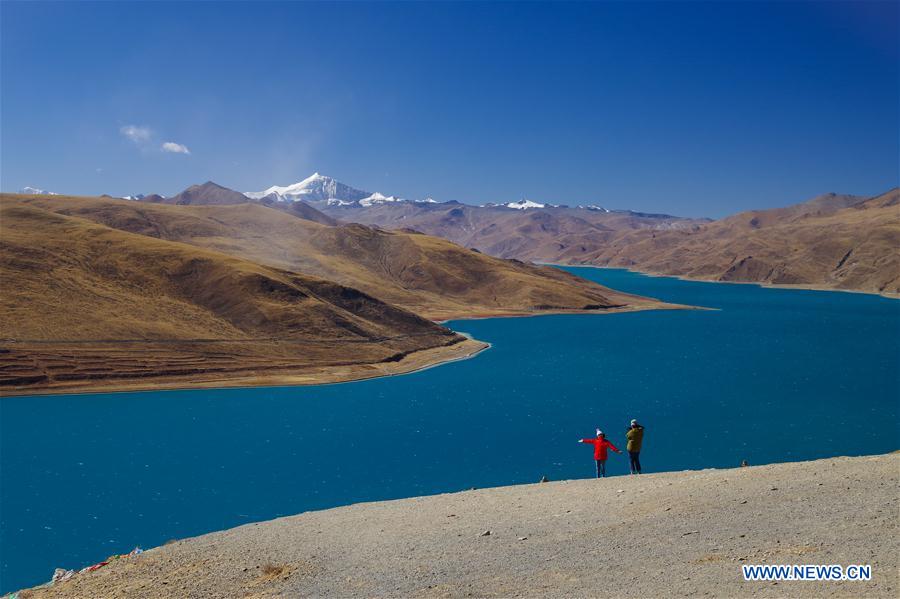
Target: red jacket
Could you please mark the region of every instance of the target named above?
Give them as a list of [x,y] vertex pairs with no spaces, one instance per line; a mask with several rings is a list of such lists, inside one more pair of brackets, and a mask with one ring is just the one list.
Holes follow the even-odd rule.
[[583,443],[594,445],[594,460],[606,460],[608,456],[607,452],[607,448],[610,448],[615,451],[619,451],[610,441],[605,438],[604,439],[596,438],[588,438],[580,440]]

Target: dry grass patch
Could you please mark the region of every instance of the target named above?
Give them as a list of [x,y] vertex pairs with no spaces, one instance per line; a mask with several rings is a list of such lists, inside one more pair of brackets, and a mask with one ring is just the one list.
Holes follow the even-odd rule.
[[285,572],[286,567],[283,565],[277,565],[270,563],[262,565],[261,570],[264,575],[272,578],[277,577]]

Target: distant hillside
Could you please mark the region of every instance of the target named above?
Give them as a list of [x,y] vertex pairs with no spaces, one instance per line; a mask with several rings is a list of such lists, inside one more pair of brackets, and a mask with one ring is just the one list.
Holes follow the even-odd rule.
[[653,308],[661,304],[611,290],[554,268],[495,258],[434,237],[406,231],[391,232],[355,224],[331,226],[254,204],[227,206],[165,206],[97,198],[33,197],[22,201],[61,214],[73,215],[128,232],[200,246],[272,266],[328,279],[357,288],[378,298],[435,319],[498,314],[522,314],[547,311]]
[[305,219],[330,225],[337,224],[336,220],[322,213],[306,203],[298,201],[283,202],[277,195],[265,195],[253,198],[210,181],[203,184],[194,185],[174,196],[167,198],[157,195],[144,196],[138,200],[146,203],[185,205],[233,205],[253,203],[268,206]]
[[584,253],[597,250],[618,231],[641,229],[654,230],[689,229],[709,221],[626,211],[608,211],[600,209],[556,207],[518,209],[500,206],[475,206],[449,202],[430,204],[400,203],[375,205],[368,207],[324,207],[325,213],[348,222],[359,222],[387,228],[407,228],[438,236],[494,256],[546,263],[549,257],[568,249]]
[[[275,375],[304,375],[311,382],[322,368],[344,369],[345,379],[383,373],[380,364],[401,362],[408,354],[466,344],[470,352],[482,346],[406,310],[387,304],[353,288],[287,270],[271,268],[219,252],[110,228],[81,218],[51,212],[22,199],[0,196],[0,303],[0,332],[0,389],[57,388],[62,390],[87,385],[132,383],[159,379],[169,382],[228,381],[240,377],[259,381]],[[97,201],[135,205],[122,199]],[[432,362],[448,357],[435,355]]]
[[339,221],[372,225],[392,229],[412,229],[449,240],[499,257],[541,261],[543,255],[553,251],[561,245],[584,245],[595,249],[597,242],[596,235],[604,232],[640,228],[660,229],[685,228],[708,222],[708,219],[689,219],[661,214],[650,214],[624,210],[610,210],[596,204],[572,206],[525,200],[475,206],[454,201],[438,202],[430,198],[410,199],[352,188],[331,178],[316,173],[310,177],[291,185],[270,187],[260,192],[245,192],[245,196],[263,201],[273,207],[307,204]]
[[323,213],[302,201],[283,203],[276,201],[269,197],[265,197],[257,200],[260,204],[306,220],[328,225],[339,225],[338,220]]
[[139,200],[150,203],[159,203],[181,205],[223,205],[247,203],[251,199],[240,193],[209,181],[203,184],[194,185],[174,196],[166,198],[157,195],[147,196]]
[[830,193],[787,208],[751,211],[714,221],[599,209],[551,207],[520,209],[472,206],[454,203],[426,204],[396,203],[367,206],[324,206],[322,211],[336,218],[391,228],[410,228],[497,256],[537,262],[625,267],[646,272],[712,280],[811,286],[894,294],[900,292],[900,231],[896,189],[874,198]]
[[814,286],[892,294],[900,293],[900,191],[894,189],[882,195],[870,198],[829,194],[803,204],[780,209],[746,212],[689,230],[673,231],[635,231],[619,233],[600,248],[588,253],[564,252],[548,257],[549,261],[627,267],[647,272],[721,281],[752,282],[780,285]]

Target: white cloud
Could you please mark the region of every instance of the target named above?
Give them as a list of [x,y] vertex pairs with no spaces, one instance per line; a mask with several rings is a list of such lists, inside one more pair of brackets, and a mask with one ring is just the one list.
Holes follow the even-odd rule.
[[[136,145],[144,152],[150,151],[158,143],[153,139],[157,137],[153,131],[149,126],[129,125],[123,125],[119,130],[121,134]],[[189,155],[191,152],[185,145],[171,141],[166,141],[159,146],[159,151],[169,153],[184,154]]]
[[172,142],[164,142],[161,146],[161,150],[165,152],[186,154],[190,154],[189,149],[184,145],[178,143]]
[[137,144],[140,144],[149,140],[152,134],[152,131],[149,127],[132,125],[126,125],[121,127],[120,128],[120,133],[133,142]]

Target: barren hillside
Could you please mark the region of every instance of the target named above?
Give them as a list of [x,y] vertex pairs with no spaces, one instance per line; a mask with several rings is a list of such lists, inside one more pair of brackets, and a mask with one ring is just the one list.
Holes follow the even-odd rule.
[[586,254],[565,251],[553,257],[551,261],[628,267],[647,272],[711,280],[822,287],[892,294],[900,294],[900,191],[896,190],[868,199],[845,196],[824,196],[809,203],[783,209],[743,213],[687,231],[633,231],[619,234],[599,250]]
[[[900,454],[834,459],[722,470],[705,470],[535,484],[348,506],[247,525],[170,544],[34,592],[33,597],[276,597],[287,596],[346,597],[620,597],[896,597],[898,588],[898,478]],[[744,582],[740,566],[750,564],[869,564],[874,578],[867,582]]]
[[[40,389],[72,390],[87,386],[155,386],[307,374],[333,367],[336,379],[381,374],[384,363],[402,371],[404,358],[418,352],[443,348],[454,355],[483,347],[404,309],[385,303],[355,289],[299,273],[264,266],[218,252],[112,229],[80,218],[53,213],[17,200],[5,199],[0,203],[2,230],[0,244],[0,324],[3,340],[0,350],[0,384],[6,392]],[[346,376],[356,367],[356,376]]]
[[102,199],[35,196],[21,201],[61,214],[74,215],[124,231],[204,247],[271,266],[305,273],[355,287],[373,296],[433,319],[575,310],[637,309],[659,307],[661,303],[620,293],[553,268],[497,258],[430,236],[407,231],[387,231],[355,224],[333,226],[297,217],[258,204],[191,206],[168,206]]

